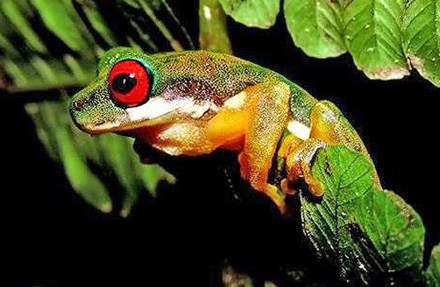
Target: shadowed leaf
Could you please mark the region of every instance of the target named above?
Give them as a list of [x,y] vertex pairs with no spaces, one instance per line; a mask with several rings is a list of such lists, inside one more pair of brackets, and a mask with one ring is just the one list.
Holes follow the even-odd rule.
[[338,267],[342,280],[362,285],[389,284],[396,284],[400,286],[411,286],[421,280],[424,232],[424,227],[418,214],[398,196],[391,192],[377,189],[373,184],[374,172],[372,164],[363,156],[344,147],[337,146],[327,148],[319,151],[313,165],[313,173],[325,186],[325,193],[321,202],[317,202],[305,196],[301,196],[303,227],[305,236],[320,257]]
[[431,256],[428,268],[426,272],[426,276],[427,284],[428,287],[440,287],[440,245],[437,245],[433,250]]
[[[191,40],[165,0],[146,1],[142,0],[97,1],[89,0],[62,0],[58,1],[40,0],[7,0],[0,3],[0,51],[0,69],[13,81],[0,81],[3,86],[11,95],[20,92],[17,96],[26,97],[26,91],[37,93],[44,99],[46,94],[56,95],[56,89],[69,87],[77,89],[93,80],[99,55],[112,46],[132,46],[147,52],[156,52],[160,49],[182,49],[181,39],[186,44],[192,46]],[[35,122],[37,134],[53,159],[58,161],[63,167],[66,175],[76,192],[92,205],[103,212],[118,212],[123,216],[127,216],[136,202],[140,192],[147,191],[154,197],[159,181],[173,182],[173,178],[157,165],[142,165],[132,148],[132,140],[117,135],[106,135],[93,138],[73,127],[65,103],[68,99],[59,92],[61,101],[31,103],[26,106],[27,112]]]
[[157,166],[140,164],[137,156],[132,150],[132,140],[127,138],[115,135],[105,135],[94,138],[78,130],[72,124],[64,102],[45,102],[40,104],[34,103],[27,104],[26,109],[35,122],[38,136],[52,157],[63,165],[67,177],[76,191],[89,203],[103,212],[111,212],[113,204],[111,196],[116,190],[120,190],[123,194],[121,211],[119,211],[122,216],[127,216],[130,212],[133,205],[136,201],[140,192],[148,192],[154,197],[158,181],[164,180],[171,183],[175,180],[161,168]]

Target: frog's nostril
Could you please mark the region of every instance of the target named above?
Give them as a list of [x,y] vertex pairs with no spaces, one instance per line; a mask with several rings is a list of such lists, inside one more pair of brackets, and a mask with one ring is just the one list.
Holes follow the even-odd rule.
[[75,101],[73,104],[75,110],[79,111],[80,110],[84,107],[84,101]]

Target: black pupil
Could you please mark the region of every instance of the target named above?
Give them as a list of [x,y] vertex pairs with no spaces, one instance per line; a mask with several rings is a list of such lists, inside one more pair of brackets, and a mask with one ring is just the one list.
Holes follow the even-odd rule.
[[132,89],[136,86],[137,82],[137,81],[134,75],[132,74],[124,73],[120,73],[122,74],[118,74],[113,80],[112,83],[112,89],[117,92],[123,94],[127,94],[132,91]]

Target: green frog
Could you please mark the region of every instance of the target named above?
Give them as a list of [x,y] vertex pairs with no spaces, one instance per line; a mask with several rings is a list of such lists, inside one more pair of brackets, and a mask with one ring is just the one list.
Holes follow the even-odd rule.
[[[149,55],[130,48],[114,48],[105,53],[99,64],[98,75],[94,81],[73,97],[70,106],[71,118],[80,129],[90,134],[115,133],[135,138],[138,146],[152,148],[172,156],[194,156],[208,154],[220,148],[236,152],[242,178],[256,191],[266,194],[276,205],[281,212],[285,211],[285,195],[295,193],[294,184],[301,179],[305,181],[311,194],[320,197],[324,191],[323,184],[312,175],[311,164],[318,149],[331,145],[343,145],[369,157],[366,147],[355,130],[335,105],[327,101],[319,101],[285,77],[269,69],[230,55],[205,51],[191,51],[160,53]],[[274,158],[283,159],[285,175],[278,186],[269,183],[268,177]],[[380,186],[379,180],[376,173],[376,185]]]

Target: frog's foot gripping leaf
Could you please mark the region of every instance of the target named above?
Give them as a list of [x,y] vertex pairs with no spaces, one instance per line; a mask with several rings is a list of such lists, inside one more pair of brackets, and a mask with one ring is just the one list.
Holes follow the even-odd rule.
[[[290,88],[285,83],[274,81],[270,81],[259,84],[249,87],[225,104],[225,107],[209,122],[211,138],[221,136],[223,140],[228,138],[230,143],[237,142],[233,140],[240,134],[245,141],[239,149],[241,152],[239,156],[240,169],[242,178],[248,182],[252,188],[265,194],[270,197],[282,213],[285,209],[284,195],[280,193],[276,187],[268,183],[268,177],[272,162],[278,143],[287,124],[289,111]],[[226,142],[221,146],[231,148]]]
[[[344,145],[351,149],[366,155],[369,159],[369,155],[362,141],[354,129],[341,113],[337,107],[331,103],[326,101],[320,101],[313,107],[311,115],[311,127],[309,139],[301,139],[292,134],[285,138],[279,150],[278,155],[286,159],[286,170],[287,178],[281,182],[281,186],[284,192],[288,194],[294,192],[290,187],[292,183],[296,182],[299,178],[303,177],[309,188],[310,193],[316,196],[321,196],[324,191],[322,184],[314,177],[311,171],[311,166],[313,158],[319,148],[322,148],[328,145]],[[376,174],[376,184],[380,186],[379,180]]]
[[[321,196],[324,191],[322,184],[312,174],[311,165],[317,150],[328,145],[343,145],[369,156],[362,141],[354,129],[332,103],[323,101],[316,103],[311,112],[310,135],[306,138],[299,138],[293,133],[283,139],[278,155],[286,160],[286,168],[287,178],[281,182],[282,192],[277,187],[268,183],[269,172],[276,149],[283,132],[288,124],[289,116],[289,102],[291,95],[290,88],[282,82],[270,81],[249,87],[226,102],[224,106],[209,122],[207,132],[210,141],[221,147],[240,150],[239,160],[241,175],[243,179],[248,181],[252,188],[265,194],[274,202],[283,214],[285,210],[285,194],[294,193],[289,187],[300,178],[304,178],[312,195]],[[380,185],[378,179],[376,184]]]
[[282,157],[286,157],[286,171],[287,177],[281,181],[281,187],[284,193],[289,194],[293,194],[296,192],[289,186],[296,181],[303,177],[308,186],[310,193],[316,196],[322,196],[324,190],[322,185],[313,175],[311,169],[311,163],[318,149],[326,146],[326,143],[322,140],[310,138],[305,140],[302,140],[291,134],[286,140],[290,142],[288,147],[284,146],[283,149],[288,152]]

